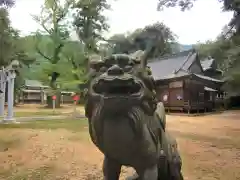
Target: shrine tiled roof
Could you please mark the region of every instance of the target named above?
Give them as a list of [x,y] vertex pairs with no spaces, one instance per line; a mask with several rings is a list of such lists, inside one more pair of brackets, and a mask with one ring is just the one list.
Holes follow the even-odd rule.
[[[180,52],[180,53],[169,56],[168,56],[161,58],[156,58],[152,60],[148,63],[148,65],[150,68],[151,69],[154,80],[168,79],[166,78],[182,75],[186,75],[188,72],[189,67],[191,66],[194,61],[196,57],[196,52],[192,50],[190,50],[188,51]],[[182,70],[184,71],[179,71]]]

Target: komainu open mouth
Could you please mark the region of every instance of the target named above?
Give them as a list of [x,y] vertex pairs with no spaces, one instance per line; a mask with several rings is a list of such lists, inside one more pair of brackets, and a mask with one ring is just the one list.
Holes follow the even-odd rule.
[[140,93],[141,89],[141,84],[137,82],[133,79],[124,80],[116,79],[112,80],[100,79],[97,83],[93,85],[93,89],[95,93],[100,94],[107,96],[113,96],[134,95]]

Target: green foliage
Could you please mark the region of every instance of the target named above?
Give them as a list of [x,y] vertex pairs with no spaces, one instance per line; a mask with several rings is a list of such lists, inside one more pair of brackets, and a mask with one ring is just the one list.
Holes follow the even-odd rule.
[[[75,80],[79,80],[78,85],[80,82],[80,84],[86,81],[86,67],[88,59],[87,56],[86,52],[84,50],[84,46],[82,43],[74,41],[69,41],[65,47],[64,48],[62,54],[65,61],[71,65],[72,69],[72,75],[73,75]],[[74,84],[73,82],[72,84]]]
[[94,53],[98,52],[97,47],[97,43],[99,40],[103,40],[102,32],[107,31],[109,27],[106,21],[106,17],[103,15],[103,11],[110,8],[109,3],[108,5],[107,0],[76,0],[73,6],[74,13],[73,14],[74,20],[73,25],[76,30],[78,36],[80,41],[85,45],[86,50],[90,53]]
[[20,39],[19,32],[16,30],[12,29],[12,58],[10,59],[14,60],[18,60],[21,64],[22,65],[28,66],[28,67],[33,63],[34,63],[36,59],[32,56],[29,53],[28,55],[26,51],[23,47],[20,41]]
[[10,24],[9,15],[7,10],[3,8],[0,8],[0,42],[1,46],[0,61],[0,66],[4,66],[8,65],[11,60],[12,52],[12,36]]
[[78,118],[77,120],[71,119],[65,119],[67,118],[60,120],[53,119],[34,121],[30,121],[25,123],[15,124],[0,124],[0,129],[4,129],[8,128],[15,129],[53,129],[66,129],[71,131],[78,132],[83,131],[87,125],[87,120],[83,118],[84,119],[79,120]]
[[87,59],[83,50],[81,43],[72,41],[66,41],[61,53],[59,62],[56,64],[51,64],[50,62],[46,62],[45,64],[40,67],[42,67],[37,73],[41,80],[42,81],[46,83],[50,80],[49,79],[48,75],[52,72],[58,72],[60,75],[56,82],[60,87],[61,89],[68,90],[77,90],[77,85],[82,83],[85,82],[86,75],[85,64]]
[[178,6],[182,9],[181,10],[185,11],[183,10],[189,9],[193,7],[193,2],[197,0],[159,0],[158,9],[158,10],[162,10],[165,7],[173,7]]
[[99,54],[103,57],[105,57],[111,55],[113,52],[112,44],[111,43],[103,42],[104,43],[100,43],[99,46]]
[[15,4],[15,1],[13,0],[0,0],[0,6],[11,7]]
[[8,66],[12,60],[18,60],[20,63],[20,68],[18,68],[17,73],[18,71],[17,76],[15,82],[15,92],[20,88],[23,83],[23,79],[24,71],[26,71],[28,66],[33,63],[35,59],[29,56],[22,47],[22,45],[19,40],[20,39],[18,31],[12,28],[10,22],[7,9],[1,7],[0,12],[0,42],[1,46],[0,61],[0,67],[3,66]]
[[[94,52],[98,52],[97,42],[102,39],[102,33],[109,28],[104,15],[102,14],[104,10],[109,8],[108,4],[104,0],[98,1],[77,1],[67,0],[63,1],[59,0],[45,0],[39,15],[33,16],[34,20],[40,24],[42,30],[37,31],[36,34],[20,38],[18,32],[11,28],[7,10],[3,9],[0,13],[2,16],[0,23],[0,32],[5,33],[0,40],[6,45],[1,49],[5,48],[3,53],[0,54],[0,62],[5,65],[9,64],[10,60],[17,59],[21,61],[21,69],[19,69],[20,74],[17,78],[17,85],[19,88],[24,81],[24,79],[33,79],[42,81],[45,85],[49,85],[49,81],[51,82],[49,76],[56,72],[60,74],[60,75],[54,83],[50,83],[50,85],[54,90],[58,87],[65,90],[77,90],[78,85],[86,82],[86,69],[88,62],[88,54]],[[73,25],[78,34],[80,42],[74,42],[69,40],[69,32]],[[74,22],[70,22],[70,16],[73,16]],[[75,13],[71,15],[70,10]]]
[[131,34],[130,35],[122,34],[116,34],[111,37],[110,37],[108,41],[110,45],[110,47],[112,47],[113,54],[114,53],[128,53],[129,51],[132,52],[136,50],[134,46],[133,39],[132,41]]
[[215,41],[197,45],[196,47],[199,51],[202,58],[207,56],[211,56],[215,59],[217,63],[219,68],[223,71],[224,75],[224,79],[228,81],[227,82],[223,88],[231,94],[240,90],[240,76],[239,72],[240,68],[240,58],[239,60],[240,54],[240,38],[237,36],[232,36],[232,37],[228,39],[221,37],[220,37]]
[[[66,40],[69,38],[69,30],[68,23],[66,18],[68,14],[70,6],[71,6],[72,2],[71,0],[67,0],[63,3],[59,0],[45,0],[42,9],[40,16],[33,16],[34,20],[40,24],[44,31],[45,32],[37,32],[35,37],[36,43],[35,47],[37,52],[45,59],[49,61],[48,67],[44,69],[44,73],[42,78],[46,80],[48,76],[51,77],[50,82],[50,87],[55,90],[58,88],[56,72],[57,73],[61,74],[62,71],[59,70],[57,65],[61,59],[61,52]],[[46,38],[44,42],[45,43],[43,47],[38,46],[42,41],[44,36],[41,34],[46,33],[49,38],[47,42]]]
[[[66,1],[63,6],[60,2],[60,0],[45,0],[45,3],[39,16],[33,16],[34,20],[40,24],[44,31],[43,33],[47,34],[49,38],[49,42],[47,42],[44,52],[43,52],[41,48],[37,45],[42,41],[42,33],[38,32],[36,34],[36,48],[38,53],[53,64],[57,64],[60,59],[59,55],[60,55],[61,50],[64,45],[64,41],[68,38],[69,38],[69,34],[68,27],[66,22],[64,22],[68,13],[70,5],[71,5],[70,1]],[[47,50],[49,55],[44,54],[45,51],[46,53],[46,48]]]
[[176,36],[165,24],[157,22],[157,23],[150,25],[149,25],[142,29],[136,29],[134,32],[127,35],[125,34],[117,34],[113,36],[108,40],[112,47],[114,53],[130,53],[134,52],[138,50],[146,50],[149,42],[153,42],[154,46],[154,47],[151,53],[151,58],[164,55],[172,53],[173,50],[172,45],[176,43]]
[[[41,56],[37,51],[35,47],[36,40],[35,36],[27,36],[19,40],[22,42],[23,46],[28,52],[29,54],[33,55],[36,59],[35,63],[31,64],[30,69],[24,72],[25,79],[41,80],[44,84],[49,85],[49,75],[53,72],[57,72],[61,75],[58,77],[56,82],[61,89],[66,90],[72,90],[77,91],[77,85],[84,82],[85,74],[85,67],[84,63],[86,63],[86,56],[84,51],[83,46],[80,42],[74,41],[65,41],[61,52],[59,55],[60,59],[57,64],[53,64],[47,59]],[[46,35],[42,35],[41,40],[38,44],[39,48],[43,51],[45,55],[50,56],[53,49],[52,41],[51,41],[50,37]]]
[[14,30],[13,29],[12,38],[12,60],[18,60],[20,64],[20,66],[17,71],[18,72],[17,75],[15,82],[15,92],[19,92],[19,90],[24,83],[24,76],[26,71],[29,71],[29,67],[34,63],[36,59],[35,60],[34,56],[29,55],[22,46],[22,45],[19,40],[20,38],[18,31]]

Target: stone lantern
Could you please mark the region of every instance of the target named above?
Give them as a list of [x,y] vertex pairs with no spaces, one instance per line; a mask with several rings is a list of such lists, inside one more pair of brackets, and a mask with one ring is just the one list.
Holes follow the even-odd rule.
[[8,110],[6,118],[5,116],[3,122],[9,123],[10,122],[15,122],[15,120],[13,116],[14,95],[14,81],[16,77],[16,71],[19,67],[20,65],[18,60],[13,60],[10,64],[10,65],[5,68],[4,67],[0,70],[1,82],[1,90],[2,92],[0,100],[0,114],[3,118],[4,114],[5,97],[6,83],[7,81],[8,89],[7,95],[8,97]]

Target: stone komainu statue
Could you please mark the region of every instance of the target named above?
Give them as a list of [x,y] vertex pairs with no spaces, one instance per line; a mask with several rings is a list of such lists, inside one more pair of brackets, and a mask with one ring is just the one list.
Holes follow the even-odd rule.
[[178,152],[176,141],[165,131],[165,112],[163,104],[157,102],[156,97],[154,81],[149,70],[140,64],[141,62],[127,55],[115,54],[101,61],[92,63],[90,66],[92,70],[90,75],[89,88],[86,97],[85,112],[89,122],[89,132],[93,142],[104,155],[103,170],[104,180],[118,180],[122,165],[133,167],[137,173],[128,179],[150,180],[183,180],[181,172],[181,159]]

